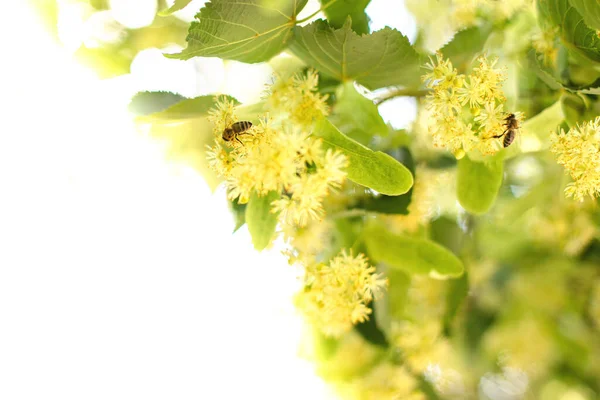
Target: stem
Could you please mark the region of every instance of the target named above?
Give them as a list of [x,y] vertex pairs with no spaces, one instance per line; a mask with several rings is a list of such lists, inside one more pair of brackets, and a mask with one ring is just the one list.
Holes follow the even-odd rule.
[[299,24],[307,21],[311,19],[317,15],[318,13],[323,11],[329,7],[331,5],[337,2],[339,0],[333,0],[323,6],[318,10],[307,17],[296,21],[296,24]]
[[426,96],[431,90],[421,90],[415,89],[397,88],[392,90],[391,90],[375,100],[375,105],[379,105],[388,100],[398,97],[416,97],[418,98]]
[[334,219],[341,218],[345,218],[357,216],[364,216],[368,215],[368,211],[363,209],[350,209],[348,210],[343,210],[336,213],[331,214],[330,217]]

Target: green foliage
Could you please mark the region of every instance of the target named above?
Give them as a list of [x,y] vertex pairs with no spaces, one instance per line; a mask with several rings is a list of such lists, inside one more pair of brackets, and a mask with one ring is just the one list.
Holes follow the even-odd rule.
[[371,0],[320,0],[325,9],[324,12],[330,24],[335,28],[342,28],[348,16],[352,19],[352,30],[360,35],[369,33],[369,17],[365,14],[365,9]]
[[412,187],[413,179],[409,170],[389,155],[379,151],[374,151],[347,137],[328,121],[324,119],[316,123],[314,134],[323,140],[326,147],[340,150],[349,158],[350,164],[347,170],[349,179],[359,184],[370,188],[380,193],[393,196],[404,194]]
[[539,12],[543,22],[548,26],[553,26],[558,27],[560,36],[569,50],[594,62],[600,62],[600,38],[597,36],[596,31],[587,26],[582,15],[578,12],[577,8],[573,7],[568,0],[539,0],[537,3]]
[[159,12],[160,17],[161,16],[167,16],[186,7],[192,0],[175,0],[172,6]]
[[252,240],[254,246],[256,250],[261,251],[265,249],[272,241],[277,223],[277,214],[271,211],[271,203],[280,197],[279,193],[275,192],[271,192],[264,196],[259,196],[255,193],[252,194],[246,208],[245,218]]
[[[144,117],[142,117],[142,120],[156,122],[156,121],[175,122],[181,120],[185,120],[206,117],[210,109],[214,107],[215,96],[210,95],[206,96],[201,96],[191,99],[186,99],[175,103],[169,107]],[[238,104],[237,100],[230,96],[220,96],[220,97]]]
[[169,55],[170,58],[187,59],[198,56],[209,57],[217,57],[251,63],[266,61],[283,50],[292,34],[292,29],[296,23],[296,17],[306,4],[307,0],[295,0],[279,1],[269,6],[263,5],[263,0],[248,0],[242,3],[229,0],[214,0],[205,4],[196,17],[197,21],[193,22],[190,27],[187,39],[188,47],[180,53]]
[[143,116],[148,115],[162,111],[180,102],[186,98],[181,95],[169,92],[157,91],[159,92],[138,92],[131,100],[128,107],[129,111],[136,115]]
[[[162,110],[149,114],[143,113],[137,117],[137,122],[150,128],[149,132],[151,136],[168,144],[168,154],[174,159],[184,161],[190,164],[202,174],[210,188],[214,190],[221,181],[209,167],[206,155],[206,146],[214,141],[213,127],[207,119],[208,112],[214,105],[214,96],[202,96],[192,99],[183,99],[164,109],[166,97],[173,100],[177,97],[162,93],[151,92],[146,94],[137,94],[131,102],[136,110],[148,110],[152,108]],[[228,100],[236,102],[234,98],[226,96]]]
[[458,199],[462,207],[472,214],[482,214],[486,212],[491,208],[495,201],[502,183],[503,175],[503,161],[497,157],[493,159],[481,162],[471,161],[467,155],[458,162],[457,185],[457,193]]
[[406,37],[400,32],[394,29],[386,28],[368,35],[362,36],[357,35],[351,28],[351,22],[349,18],[341,29],[334,29],[321,19],[303,27],[296,27],[294,39],[289,48],[300,58],[308,64],[322,73],[343,82],[355,80],[371,90],[392,85],[418,86],[420,81],[422,59],[413,48]]
[[449,58],[455,67],[462,71],[466,70],[477,53],[481,51],[491,31],[488,27],[471,27],[456,33],[452,40],[442,47],[440,50],[444,57]]
[[330,121],[342,132],[346,135],[364,145],[369,145],[373,138],[378,137],[387,137],[389,132],[389,128],[380,115],[377,106],[370,100],[366,98],[356,90],[353,82],[348,82],[339,86],[336,92],[336,101]]
[[366,230],[365,239],[369,255],[376,261],[384,263],[391,268],[396,268],[411,274],[425,274],[435,278],[455,278],[461,276],[464,271],[463,263],[449,250],[431,240],[394,234],[380,226],[372,225]]
[[233,215],[234,219],[234,227],[233,232],[235,232],[240,228],[246,223],[245,216],[247,204],[241,204],[236,200],[234,200],[229,202],[230,209]]
[[600,30],[600,3],[596,0],[569,0],[569,3],[577,10],[579,14],[583,16],[585,23],[591,28],[596,30]]

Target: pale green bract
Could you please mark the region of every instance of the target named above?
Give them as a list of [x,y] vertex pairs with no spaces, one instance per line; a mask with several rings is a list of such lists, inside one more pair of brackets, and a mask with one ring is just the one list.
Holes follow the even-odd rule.
[[188,47],[180,53],[167,55],[168,58],[187,59],[198,56],[207,57],[217,57],[249,63],[256,63],[266,61],[283,50],[292,35],[292,29],[295,25],[297,16],[308,0],[288,0],[269,3],[259,0],[246,0],[242,1],[228,0],[214,0],[205,4],[196,17],[196,21],[192,22],[187,39]]
[[458,161],[457,184],[457,197],[462,207],[472,214],[482,214],[486,212],[491,208],[495,201],[503,179],[503,160],[498,156],[488,158],[486,161],[478,162],[470,160],[467,155]]
[[325,118],[316,123],[314,130],[314,135],[322,139],[324,147],[340,151],[349,158],[349,165],[347,169],[348,179],[386,195],[395,196],[403,194],[409,191],[413,184],[413,178],[408,168],[390,156],[380,151],[374,151],[347,137]]
[[411,274],[425,274],[440,279],[455,278],[463,274],[464,268],[462,261],[446,248],[430,240],[394,234],[380,226],[372,226],[366,230],[365,241],[369,254],[373,260],[384,263],[392,268],[401,270]]
[[408,40],[400,31],[387,27],[368,35],[358,36],[351,28],[351,20],[348,18],[341,29],[333,29],[324,20],[318,20],[304,27],[295,27],[294,39],[290,44],[291,51],[312,67],[324,74],[341,81],[355,80],[369,89],[375,89],[393,85],[412,86],[419,85],[420,81],[422,59],[410,44]]
[[256,250],[261,251],[265,249],[270,244],[276,229],[278,218],[277,214],[271,212],[271,203],[280,198],[280,192],[272,191],[264,196],[258,196],[254,191],[251,196],[246,208],[245,219],[254,246]]

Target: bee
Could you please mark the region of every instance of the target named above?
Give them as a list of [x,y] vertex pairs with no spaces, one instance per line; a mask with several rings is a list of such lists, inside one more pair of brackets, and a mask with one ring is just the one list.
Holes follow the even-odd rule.
[[243,142],[239,139],[239,135],[246,134],[251,134],[247,132],[253,125],[250,121],[239,121],[232,124],[231,126],[227,127],[223,130],[222,139],[227,142],[231,142],[236,140],[243,145]]
[[510,113],[504,120],[504,124],[503,125],[505,128],[504,132],[500,135],[492,136],[492,138],[500,138],[504,136],[503,143],[503,147],[506,148],[512,144],[516,136],[516,132],[519,128],[519,122],[514,113]]

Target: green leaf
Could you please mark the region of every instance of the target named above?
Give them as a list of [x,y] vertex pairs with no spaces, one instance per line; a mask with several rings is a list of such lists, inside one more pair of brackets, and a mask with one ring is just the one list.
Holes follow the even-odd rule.
[[365,9],[371,0],[321,0],[322,7],[326,7],[324,13],[333,28],[341,28],[344,24],[348,16],[350,16],[352,23],[352,30],[359,35],[369,33],[369,19],[365,11]]
[[340,150],[349,158],[348,178],[356,183],[370,188],[380,193],[393,196],[406,193],[413,186],[413,177],[409,170],[403,165],[387,154],[378,151],[376,152],[366,147],[344,135],[330,122],[324,118],[316,123],[314,131],[315,136],[322,138],[325,147]]
[[461,70],[466,70],[470,65],[472,60],[477,53],[481,51],[491,31],[488,27],[472,27],[463,30],[456,33],[452,40],[442,47],[440,50],[444,57],[449,58],[455,67]]
[[246,0],[242,2],[235,0],[213,0],[205,5],[196,16],[197,21],[192,22],[187,39],[188,47],[180,53],[167,55],[168,58],[187,59],[198,56],[209,57],[217,57],[250,63],[254,63],[266,61],[282,51],[292,36],[292,29],[296,23],[296,17],[308,0],[284,0],[267,4],[261,0]]
[[534,136],[548,147],[548,138],[563,121],[565,117],[562,108],[560,100],[533,117],[525,121],[521,127],[521,135],[530,135]]
[[170,92],[159,91],[155,92],[150,92],[137,92],[132,98],[128,106],[128,110],[134,114],[141,116],[148,115],[162,111],[179,102],[186,99],[184,96]]
[[[411,188],[407,193],[397,196],[380,195],[363,198],[352,208],[360,209],[385,214],[408,214],[408,206],[411,204],[413,188]],[[419,179],[415,174],[415,167],[413,158],[408,148],[400,148],[390,155],[407,167],[416,179]]]
[[389,132],[389,128],[380,115],[376,105],[357,91],[353,82],[346,82],[338,87],[336,94],[337,101],[333,109],[333,113],[330,118],[331,122],[342,132],[351,138],[365,145],[369,144],[374,136],[388,136]]
[[591,94],[596,95],[600,94],[600,79],[596,79],[591,83],[584,85],[574,85],[563,82],[555,76],[546,68],[542,66],[534,50],[528,51],[528,65],[544,83],[554,90],[564,89],[570,92],[574,93]]
[[186,7],[192,0],[175,0],[173,5],[170,7],[159,12],[158,15],[163,16],[167,16]]
[[577,10],[583,17],[586,24],[590,27],[596,30],[600,30],[600,3],[596,0],[569,0],[570,4],[577,9]]
[[368,319],[363,322],[356,324],[355,328],[358,332],[365,340],[374,345],[382,347],[388,347],[389,343],[383,331],[380,327],[377,321],[376,314],[376,309],[375,302],[371,302],[370,306],[372,309],[372,313],[370,314]]
[[457,184],[457,194],[458,200],[462,207],[469,212],[473,214],[482,214],[488,211],[494,203],[501,185],[503,177],[503,160],[499,157],[489,157],[486,161],[480,162],[471,161],[467,155],[458,161]]
[[261,251],[269,245],[274,235],[277,223],[277,214],[271,212],[271,203],[280,198],[280,193],[273,191],[264,196],[259,196],[255,193],[252,194],[247,205],[245,216],[248,229],[252,238],[253,244],[256,250]]
[[452,281],[446,296],[446,311],[443,319],[445,336],[450,336],[452,333],[452,324],[458,311],[468,295],[469,291],[468,273],[465,273],[458,279]]
[[237,199],[229,202],[230,209],[233,215],[234,219],[235,226],[233,231],[234,233],[245,224],[245,215],[247,204],[242,204],[238,203]]
[[395,268],[413,274],[426,274],[434,278],[453,278],[458,277],[463,273],[464,269],[462,261],[446,248],[430,240],[426,239],[393,234],[381,226],[373,225],[368,227],[365,236],[365,241],[369,256],[375,261],[384,263],[391,268]]
[[[156,123],[161,122],[169,123],[196,118],[206,117],[210,109],[214,107],[215,103],[215,95],[206,95],[181,101],[163,110],[140,118],[143,121]],[[233,101],[236,105],[239,104],[235,98],[225,95],[221,95],[220,98],[223,98],[229,101]]]
[[334,29],[321,19],[303,27],[295,27],[294,39],[290,45],[291,51],[308,64],[324,74],[341,81],[355,80],[370,89],[375,89],[395,85],[414,86],[420,84],[421,66],[422,62],[421,58],[410,44],[408,40],[401,32],[388,27],[368,35],[358,36],[351,28],[351,22],[349,18],[341,29]]
[[582,15],[577,9],[570,4],[568,0],[538,0],[537,5],[541,23],[547,27],[557,26],[559,29],[559,34],[565,45],[570,51],[589,60],[596,62],[600,62],[600,38],[597,36],[596,31],[587,26]]

